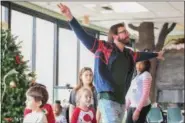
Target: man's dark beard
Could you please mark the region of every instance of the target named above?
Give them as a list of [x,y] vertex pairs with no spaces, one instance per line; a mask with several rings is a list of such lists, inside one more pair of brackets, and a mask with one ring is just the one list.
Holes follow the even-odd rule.
[[129,38],[128,37],[124,39],[120,39],[119,37],[118,41],[123,44],[126,45],[130,44],[129,43]]

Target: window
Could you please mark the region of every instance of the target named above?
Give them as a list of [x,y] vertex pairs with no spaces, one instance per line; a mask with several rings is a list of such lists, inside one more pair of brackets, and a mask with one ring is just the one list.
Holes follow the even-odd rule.
[[158,102],[164,102],[179,103],[183,103],[184,101],[184,90],[179,90],[181,89],[177,90],[160,90],[158,94],[159,94],[158,97],[159,95]]
[[77,39],[75,35],[72,31],[66,29],[60,28],[59,29],[59,75],[58,73],[59,79],[58,86],[65,86],[66,84],[70,84],[71,87],[75,86],[77,81]]
[[[90,50],[89,51],[81,41],[80,43],[80,63],[79,61],[80,65],[80,70],[79,71],[84,67],[90,67],[93,71],[94,69],[94,55]],[[96,32],[92,32],[91,30],[91,32],[86,30],[87,33],[92,36],[97,37],[96,34]]]
[[62,105],[64,105],[69,102],[70,92],[71,94],[72,89],[63,89],[57,88],[55,89],[54,90],[54,100],[60,100]]
[[4,22],[5,22],[5,7],[3,6],[1,6],[1,21]]
[[108,41],[108,37],[105,35],[100,35],[99,38],[101,40]]
[[33,21],[33,17],[29,15],[23,14],[23,13],[12,10],[12,14],[11,29],[12,33],[14,36],[18,36],[17,41],[16,39],[16,44],[17,44],[21,41],[23,42],[20,44],[22,53],[23,57],[24,55],[24,60],[29,60],[28,65],[30,68],[31,69],[32,52],[32,33]]
[[80,42],[80,70],[84,67],[90,67],[93,71],[94,69],[94,54],[89,50]]
[[52,103],[53,97],[53,63],[54,39],[54,24],[48,21],[37,18],[36,19],[36,67],[37,81],[40,83],[44,84],[47,88],[49,94],[49,98],[48,102],[51,103]]

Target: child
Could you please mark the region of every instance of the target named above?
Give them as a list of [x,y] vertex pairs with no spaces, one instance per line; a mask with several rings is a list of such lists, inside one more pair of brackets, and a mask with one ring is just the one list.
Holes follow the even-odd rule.
[[54,105],[53,108],[54,113],[55,117],[56,123],[67,123],[67,122],[66,118],[62,115],[62,108],[61,104],[59,100],[56,100]]
[[72,123],[96,123],[96,117],[95,112],[93,108],[90,108],[90,107],[92,100],[92,93],[89,89],[85,88],[81,88],[77,93],[76,101],[77,105],[77,107],[75,107],[75,108],[72,115],[71,122]]
[[126,98],[126,111],[128,108],[127,114],[126,123],[145,123],[146,117],[151,107],[151,102],[149,97],[151,85],[152,83],[152,77],[150,73],[149,74],[150,67],[151,65],[149,60],[144,60],[146,61],[138,62],[137,61],[136,68],[137,72],[137,76],[132,80],[131,85],[127,93]]
[[41,108],[45,105],[48,99],[48,93],[46,89],[44,87],[40,86],[34,86],[30,88],[29,88],[27,92],[26,93],[26,104],[27,108],[31,109],[32,111],[31,113],[27,114],[24,118],[23,123],[48,123],[47,119],[44,113]]
[[[47,118],[48,123],[55,123],[55,118],[53,113],[52,106],[50,104],[46,103],[42,108],[43,112],[44,111]],[[31,87],[36,86],[40,86],[46,89],[46,86],[42,84],[38,83],[33,83],[29,86]],[[27,106],[24,111],[24,117],[28,114],[32,112],[32,110],[27,108]]]
[[93,109],[94,107],[95,111],[97,107],[97,95],[95,87],[93,85],[93,73],[92,69],[88,67],[85,67],[81,69],[79,73],[79,78],[78,76],[79,82],[78,80],[77,85],[71,92],[69,100],[70,105],[69,106],[69,118],[70,120],[74,109],[76,106],[76,94],[78,91],[79,90],[83,87],[90,89],[93,93],[92,105],[91,105]]

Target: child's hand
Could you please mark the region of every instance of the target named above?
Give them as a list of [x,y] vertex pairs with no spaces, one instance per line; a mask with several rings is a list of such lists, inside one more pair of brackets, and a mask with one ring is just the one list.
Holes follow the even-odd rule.
[[140,112],[136,110],[135,109],[132,119],[133,117],[133,121],[137,121],[139,118]]
[[125,111],[127,111],[130,106],[131,102],[130,104],[130,100],[126,100],[126,104],[124,108]]
[[128,107],[126,107],[125,106],[124,111],[127,111],[128,109]]

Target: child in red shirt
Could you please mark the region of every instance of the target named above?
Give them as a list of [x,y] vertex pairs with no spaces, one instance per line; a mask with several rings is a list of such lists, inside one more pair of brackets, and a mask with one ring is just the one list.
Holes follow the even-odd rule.
[[92,100],[92,93],[89,89],[85,88],[81,88],[83,89],[80,89],[77,93],[76,101],[77,107],[74,109],[71,120],[71,123],[96,123],[96,117],[95,112],[93,108],[90,108],[90,107]]

